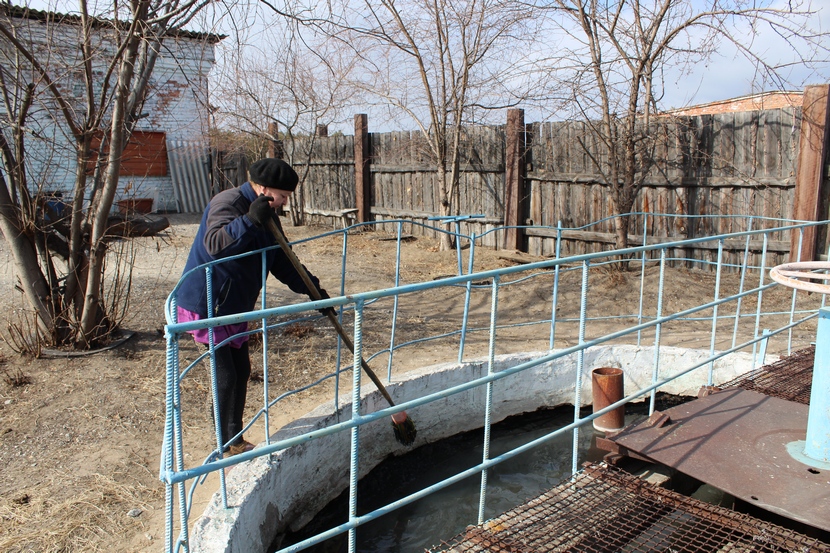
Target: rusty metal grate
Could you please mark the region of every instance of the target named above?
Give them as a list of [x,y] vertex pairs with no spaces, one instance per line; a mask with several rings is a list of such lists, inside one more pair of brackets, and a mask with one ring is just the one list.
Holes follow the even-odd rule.
[[795,352],[771,364],[760,367],[720,386],[719,389],[738,388],[753,391],[769,396],[809,405],[815,350],[814,345]]
[[728,509],[708,504],[650,484],[618,468],[601,463],[589,466],[569,480],[495,519],[476,527],[468,527],[466,532],[426,552],[431,553],[479,552],[483,553],[592,552],[602,553],[705,552],[759,553],[792,552],[830,552],[830,545],[809,537]]

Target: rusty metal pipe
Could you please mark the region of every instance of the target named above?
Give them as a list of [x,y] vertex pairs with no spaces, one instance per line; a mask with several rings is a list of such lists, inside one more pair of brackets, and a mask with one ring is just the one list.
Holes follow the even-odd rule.
[[[610,367],[593,368],[592,375],[592,386],[593,408],[594,413],[622,399],[624,395],[624,374],[622,369]],[[593,427],[597,430],[605,432],[621,430],[625,424],[624,419],[625,407],[621,406],[593,420]]]

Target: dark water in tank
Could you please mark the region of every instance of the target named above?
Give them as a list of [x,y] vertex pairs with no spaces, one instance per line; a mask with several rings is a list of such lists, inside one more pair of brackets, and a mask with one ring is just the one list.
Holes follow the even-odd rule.
[[[356,529],[356,550],[361,553],[419,553],[459,534],[469,525],[477,522],[481,478],[478,474],[361,526]],[[433,444],[424,445],[403,456],[388,458],[358,483],[358,515],[362,515],[454,475],[481,462],[483,429],[456,435]],[[489,469],[485,520],[496,516],[556,485],[571,475],[573,432],[569,431],[545,444]],[[573,407],[563,407],[511,417],[491,428],[490,458],[494,457],[573,422]],[[347,521],[348,505],[347,489],[300,532],[286,535],[279,546],[283,548]],[[599,460],[605,453],[593,446],[597,433],[588,425],[580,429],[578,467],[586,460]],[[348,551],[346,533],[304,550],[315,553],[338,553]],[[639,404],[627,407],[626,424],[646,413],[647,405]],[[267,551],[278,550],[276,541]],[[591,413],[589,408],[581,413],[583,417]]]

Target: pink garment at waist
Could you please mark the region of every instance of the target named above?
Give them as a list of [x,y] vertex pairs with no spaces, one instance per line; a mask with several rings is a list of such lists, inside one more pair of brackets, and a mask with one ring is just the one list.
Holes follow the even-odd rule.
[[[247,322],[213,327],[214,335],[214,343],[219,344],[227,338],[247,331],[248,327]],[[200,316],[181,307],[177,307],[178,319],[179,323],[201,320]],[[196,343],[209,344],[209,329],[205,328],[187,332],[194,337]],[[233,338],[227,345],[235,348],[239,348],[250,338],[247,334]]]

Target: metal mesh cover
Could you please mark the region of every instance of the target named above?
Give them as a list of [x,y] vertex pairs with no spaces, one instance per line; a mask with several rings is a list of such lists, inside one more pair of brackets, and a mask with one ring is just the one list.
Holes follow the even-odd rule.
[[655,486],[617,468],[602,463],[590,465],[569,480],[495,519],[478,526],[470,527],[462,534],[427,551],[431,553],[485,552],[489,553],[590,552],[619,553],[648,552],[763,553],[782,552],[830,552],[830,546],[817,540],[746,515],[713,505]]
[[732,381],[719,386],[720,389],[739,388],[807,405],[809,405],[815,351],[815,347],[811,346],[795,352],[773,363],[748,372]]

